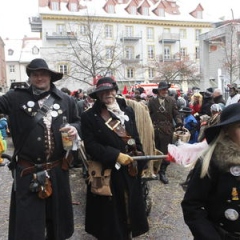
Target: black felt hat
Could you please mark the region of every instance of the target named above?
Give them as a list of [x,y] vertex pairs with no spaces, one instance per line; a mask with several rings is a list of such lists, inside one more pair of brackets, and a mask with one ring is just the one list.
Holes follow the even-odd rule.
[[220,132],[220,131],[224,126],[235,123],[240,122],[240,103],[235,103],[225,107],[220,116],[220,122],[216,125],[210,127],[205,130],[205,134],[207,142],[210,143],[217,137]]
[[89,96],[94,99],[97,99],[97,93],[102,91],[114,89],[117,91],[118,91],[118,87],[116,83],[112,78],[108,77],[102,77],[104,78],[100,78],[97,83],[96,87],[93,91],[93,92],[90,93]]
[[192,109],[188,107],[184,107],[180,109],[179,112],[186,113],[192,113]]
[[37,59],[34,59],[27,65],[26,70],[27,75],[30,77],[31,72],[39,70],[47,70],[51,75],[51,81],[53,82],[62,79],[63,75],[62,73],[54,71],[50,69],[49,68],[45,60],[40,58],[35,58]]
[[155,94],[157,94],[159,90],[165,89],[169,89],[171,85],[171,84],[166,83],[168,82],[162,81],[161,81],[158,86],[158,88],[152,89],[152,92]]

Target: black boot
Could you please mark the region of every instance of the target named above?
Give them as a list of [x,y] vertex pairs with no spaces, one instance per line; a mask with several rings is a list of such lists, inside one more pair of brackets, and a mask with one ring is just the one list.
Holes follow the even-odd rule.
[[166,175],[166,171],[168,164],[165,164],[164,161],[161,165],[159,173],[159,180],[165,184],[168,184],[169,182],[169,181]]

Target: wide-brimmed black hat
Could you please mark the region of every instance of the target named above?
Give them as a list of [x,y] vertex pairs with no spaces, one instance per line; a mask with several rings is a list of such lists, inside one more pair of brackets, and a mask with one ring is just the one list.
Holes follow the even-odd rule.
[[118,87],[116,83],[112,78],[108,77],[102,77],[104,78],[100,78],[97,83],[96,87],[93,92],[90,93],[89,96],[94,99],[97,99],[97,93],[102,91],[114,89],[117,91],[118,91]]
[[179,112],[186,113],[192,113],[192,109],[188,107],[184,107],[180,109]]
[[152,91],[154,94],[158,94],[158,91],[163,89],[167,89],[170,88],[171,84],[166,83],[168,82],[162,81],[161,81],[158,86],[158,88],[152,89]]
[[227,125],[235,123],[240,122],[240,103],[235,103],[225,107],[220,116],[220,122],[216,125],[210,127],[205,130],[205,133],[206,139],[209,145],[216,137],[217,137],[220,132],[221,128]]
[[62,79],[63,75],[62,73],[54,71],[50,69],[49,68],[45,60],[40,58],[35,58],[37,59],[34,59],[27,65],[26,70],[27,75],[30,76],[31,72],[39,70],[47,70],[51,75],[51,81],[53,82]]

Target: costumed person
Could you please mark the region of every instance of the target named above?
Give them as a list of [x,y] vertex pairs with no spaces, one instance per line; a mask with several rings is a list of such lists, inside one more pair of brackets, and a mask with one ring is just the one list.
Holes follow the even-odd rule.
[[238,88],[236,83],[233,83],[228,85],[229,91],[229,96],[226,102],[226,105],[224,106],[229,106],[231,104],[240,102],[240,94],[238,92]]
[[134,112],[132,108],[126,105],[125,99],[116,97],[118,87],[115,81],[109,77],[103,77],[97,81],[96,89],[88,95],[96,100],[93,106],[81,114],[81,122],[82,134],[86,152],[90,155],[91,159],[102,164],[103,168],[111,170],[111,179],[110,181],[112,196],[100,196],[91,192],[91,183],[87,187],[86,211],[85,220],[85,231],[100,240],[127,240],[140,235],[146,233],[149,229],[141,185],[141,173],[146,164],[146,161],[133,162],[132,153],[143,156],[142,147],[136,125]]
[[240,104],[236,103],[228,106],[222,111],[219,123],[206,129],[205,132],[206,139],[209,145],[205,151],[197,161],[194,168],[190,173],[189,179],[185,195],[181,204],[184,218],[185,221],[192,233],[195,240],[225,240],[240,239],[240,211],[239,207],[240,201],[240,191],[239,187],[240,167]]
[[[168,90],[171,85],[164,81],[161,81],[158,86],[158,88],[152,90],[154,94],[157,94],[157,97],[149,100],[148,105],[150,116],[154,127],[155,143],[156,148],[164,154],[167,154],[168,150],[167,148],[168,144],[172,143],[174,128],[182,128],[183,124],[181,118],[178,108],[176,104],[176,100],[172,97],[168,95]],[[163,160],[160,166],[159,175],[159,180],[165,184],[170,183],[166,175],[166,170],[170,162]],[[176,125],[174,126],[174,121]]]
[[[44,59],[36,58],[29,63],[26,68],[26,72],[29,78],[30,88],[16,88],[8,92],[4,95],[0,97],[0,112],[8,115],[14,149],[13,159],[9,166],[14,178],[11,196],[8,240],[62,240],[69,239],[72,235],[74,231],[73,212],[69,178],[68,163],[68,159],[65,158],[66,152],[63,147],[61,135],[61,131],[66,131],[71,141],[75,141],[80,130],[80,120],[78,116],[75,101],[70,97],[55,87],[54,82],[62,78],[63,74],[50,69]],[[67,118],[69,125],[65,127],[61,128],[63,121],[63,115]]]
[[217,88],[213,90],[213,95],[212,93],[214,103],[217,104],[218,104],[222,107],[222,111],[224,108],[226,103],[225,99],[224,99],[222,94],[222,90],[218,88]]
[[203,101],[203,97],[202,94],[198,93],[200,92],[195,92],[191,97],[191,99],[189,103],[189,107],[192,109],[192,113],[195,117],[199,115],[200,115]]
[[[212,104],[212,106],[210,108],[211,114],[208,118],[206,122],[204,121],[202,121],[198,138],[198,141],[201,142],[205,137],[205,129],[209,127],[217,124],[220,120],[220,115],[222,111],[222,108],[220,104]],[[203,115],[199,118],[205,118],[202,116],[207,116],[209,115]]]
[[199,129],[199,124],[195,117],[192,114],[192,109],[188,107],[184,107],[178,111],[183,114],[183,126],[187,129],[188,129],[191,135],[189,140],[188,143],[196,143],[198,141]]

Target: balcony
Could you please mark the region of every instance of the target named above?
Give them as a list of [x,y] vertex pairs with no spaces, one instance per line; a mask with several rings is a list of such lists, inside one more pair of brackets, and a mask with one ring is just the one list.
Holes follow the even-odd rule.
[[136,64],[140,62],[141,61],[140,57],[135,56],[137,57],[135,58],[125,58],[121,59],[121,62],[124,64]]
[[74,32],[64,32],[66,31],[60,32],[48,32],[50,31],[46,32],[46,39],[49,40],[77,40],[77,34]]
[[158,41],[159,39],[159,43],[177,43],[175,42],[180,41],[180,34],[174,33],[162,33],[164,34],[160,35]]
[[41,32],[42,30],[42,22],[40,17],[33,17],[29,18],[29,23],[31,27],[31,31],[34,32]]
[[179,61],[180,59],[180,55],[178,54],[174,54],[162,55],[162,54],[158,56],[159,62],[172,62]]
[[120,41],[125,42],[138,42],[141,38],[141,36],[130,36],[132,35],[128,36],[127,35],[122,37],[121,36]]

